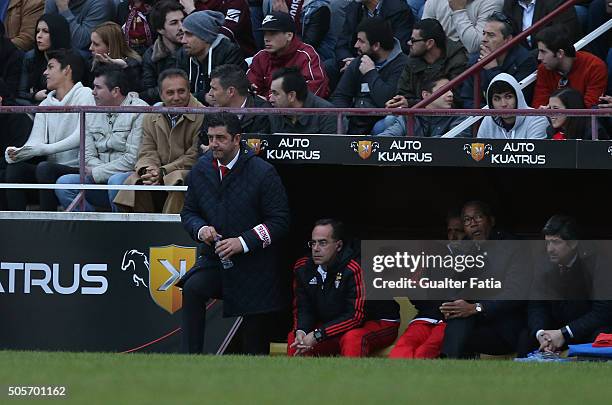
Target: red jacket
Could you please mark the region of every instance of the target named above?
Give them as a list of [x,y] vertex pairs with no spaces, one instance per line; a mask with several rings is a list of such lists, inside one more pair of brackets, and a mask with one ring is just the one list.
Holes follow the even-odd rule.
[[226,36],[231,40],[239,45],[245,57],[253,56],[257,50],[252,30],[250,11],[248,4],[246,0],[209,0],[205,2],[196,2],[195,7],[197,11],[210,10],[218,11],[225,14],[225,22],[221,29],[220,33]]
[[294,36],[293,40],[281,54],[272,54],[264,50],[260,51],[254,56],[247,74],[249,81],[257,87],[258,94],[268,98],[272,79],[272,73],[279,68],[295,66],[299,68],[302,74],[306,80],[310,91],[319,97],[326,98],[329,92],[328,83],[328,79],[322,67],[320,57],[312,46],[304,43]]
[[[599,97],[605,94],[607,86],[607,68],[604,62],[595,56],[587,52],[577,52],[575,60],[571,70],[568,76],[569,81],[568,86],[573,88],[583,95],[586,108],[590,108],[599,103]],[[535,109],[543,105],[548,105],[549,97],[558,87],[561,76],[558,72],[548,70],[541,63],[537,70],[537,79],[532,104]]]

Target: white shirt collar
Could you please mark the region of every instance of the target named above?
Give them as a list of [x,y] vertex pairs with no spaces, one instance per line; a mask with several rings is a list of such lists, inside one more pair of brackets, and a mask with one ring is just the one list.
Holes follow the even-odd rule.
[[[231,170],[236,163],[239,157],[240,153],[240,149],[239,149],[235,156],[226,166],[227,168]],[[218,159],[217,161],[218,167],[219,167],[222,165],[220,161]]]

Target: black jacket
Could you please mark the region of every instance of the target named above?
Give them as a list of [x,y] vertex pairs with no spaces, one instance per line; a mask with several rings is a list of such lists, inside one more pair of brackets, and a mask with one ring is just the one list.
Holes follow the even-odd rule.
[[[239,46],[220,34],[212,44],[207,57],[204,62],[200,62],[197,58],[189,56],[183,47],[177,53],[177,67],[187,72],[190,80],[190,92],[202,103],[207,105],[205,97],[210,88],[210,73],[217,66],[225,64],[233,64],[239,66],[246,72],[247,66]],[[208,58],[212,58],[209,64]]]
[[[4,158],[6,149],[9,146],[22,147],[29,137],[33,124],[33,120],[26,114],[9,113],[7,114],[0,114],[0,128],[2,128],[0,135],[0,156],[2,157],[0,160],[0,172],[3,172],[7,165],[6,159]],[[4,182],[5,178],[0,178],[0,182]]]
[[[337,124],[336,117],[332,115],[325,115],[321,114],[315,115],[299,115],[296,122],[292,122],[291,117],[284,115],[276,114],[270,116],[271,128],[272,133],[320,134],[337,134]],[[309,92],[303,106],[305,108],[321,108],[323,109],[335,107],[331,103]]]
[[20,50],[16,48],[10,40],[6,38],[0,38],[0,79],[3,87],[11,94],[5,99],[14,100],[17,94],[21,71],[23,54]]
[[[412,34],[412,29],[414,22],[414,17],[410,8],[404,0],[383,0],[379,16],[390,23],[395,38],[399,40],[401,46],[404,53],[409,54],[409,47],[406,43]],[[339,62],[344,58],[357,56],[354,46],[357,36],[357,28],[363,19],[368,18],[368,14],[364,5],[359,2],[349,2],[345,8],[346,15],[344,25],[336,45],[336,61]]]
[[[270,121],[267,115],[260,114],[256,115],[243,115],[240,120],[243,134],[266,134],[270,133]],[[271,108],[271,104],[261,97],[248,94],[245,108]]]
[[[480,81],[481,105],[476,108],[486,105],[486,91],[493,78],[501,73],[507,73],[514,77],[519,82],[537,70],[537,60],[534,54],[520,45],[511,49],[507,55],[502,65],[488,70],[484,69],[480,70]],[[460,95],[463,103],[463,108],[474,108],[474,80],[471,74],[463,84]],[[523,92],[527,104],[530,105],[533,94],[534,85],[529,85]],[[479,54],[474,53],[469,56],[468,66],[471,66],[478,62]]]
[[[361,56],[352,61],[342,76],[330,101],[337,107],[372,108],[384,108],[386,102],[396,94],[398,80],[408,62],[408,56],[403,53],[397,39],[395,45],[388,58],[380,68],[371,70],[364,75],[360,72]],[[382,117],[350,116],[348,134],[369,134],[375,123]]]
[[546,261],[537,269],[532,295],[540,300],[533,300],[528,303],[528,322],[530,335],[534,337],[538,330],[559,329],[568,325],[574,336],[570,343],[579,343],[592,342],[595,334],[599,329],[612,326],[612,301],[602,300],[602,298],[610,298],[609,292],[595,291],[602,285],[610,286],[610,279],[605,273],[609,271],[609,267],[602,264],[598,255],[580,253],[576,260],[567,273],[562,275],[558,266]]
[[152,46],[147,49],[143,56],[142,69],[142,74],[143,90],[140,94],[140,98],[152,105],[157,102],[161,101],[159,94],[158,81],[159,74],[163,71],[167,69],[176,67],[177,63],[176,55],[178,51],[170,52],[164,44],[160,36]]
[[[567,28],[571,36],[573,44],[580,38],[582,30],[574,7],[570,7],[569,9],[549,22],[547,26],[558,24]],[[519,5],[517,0],[504,0],[503,13],[512,20],[515,32],[519,33],[523,31],[522,26],[522,22],[524,9]],[[536,1],[533,19],[533,23],[538,21],[558,8],[566,1],[564,0],[547,0],[543,1]],[[537,48],[537,44],[532,38],[531,50]],[[522,43],[523,46],[530,47],[526,39]]]
[[[278,262],[281,242],[289,232],[289,210],[286,192],[279,176],[274,167],[256,156],[249,150],[241,149],[240,156],[232,170],[220,182],[219,171],[213,165],[212,150],[205,153],[194,166],[186,180],[188,190],[181,216],[183,226],[194,240],[198,241],[197,234],[203,225],[213,226],[224,238],[242,237],[249,249],[249,253],[236,255],[231,258],[234,264],[231,269],[223,271],[222,288],[225,316],[233,316],[273,312],[285,308],[287,303],[282,281],[281,267]],[[201,243],[202,252],[192,270],[179,281],[181,286],[194,272],[207,268],[221,268],[220,260],[211,246]]]

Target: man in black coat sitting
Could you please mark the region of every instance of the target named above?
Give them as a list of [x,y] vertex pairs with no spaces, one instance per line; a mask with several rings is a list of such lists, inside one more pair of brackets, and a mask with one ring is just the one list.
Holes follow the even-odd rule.
[[569,344],[593,342],[600,332],[608,332],[612,325],[612,304],[610,290],[609,262],[603,253],[594,247],[588,248],[578,243],[578,234],[574,219],[563,215],[555,215],[549,219],[542,231],[546,241],[547,260],[539,265],[536,269],[532,293],[533,300],[528,304],[528,335],[521,338],[521,342],[518,353],[521,358],[538,347],[540,351],[554,352],[562,350]]
[[183,286],[183,340],[184,350],[190,353],[202,353],[205,327],[205,305],[210,298],[223,298],[224,316],[243,316],[241,335],[242,352],[246,354],[269,354],[270,331],[273,325],[273,314],[285,308],[287,304],[282,287],[281,267],[278,262],[279,241],[289,232],[289,209],[285,189],[274,167],[241,147],[241,127],[239,117],[230,113],[220,113],[207,116],[209,149],[199,160],[192,170],[187,180],[188,190],[181,218],[184,226],[195,241],[202,242],[202,252],[194,266],[178,284]]

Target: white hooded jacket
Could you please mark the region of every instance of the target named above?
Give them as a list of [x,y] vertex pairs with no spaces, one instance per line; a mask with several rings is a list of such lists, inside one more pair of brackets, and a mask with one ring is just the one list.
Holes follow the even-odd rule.
[[[509,130],[505,129],[501,117],[492,116],[488,116],[483,119],[477,135],[478,138],[497,139],[543,139],[547,138],[546,131],[548,124],[547,118],[543,116],[516,116],[516,120],[514,126]],[[489,94],[491,87],[495,82],[502,81],[507,82],[514,90],[517,101],[517,109],[532,109],[527,104],[518,82],[514,77],[506,73],[500,73],[491,82],[487,90],[487,99],[489,103],[489,108],[492,108],[491,102],[492,94]]]

